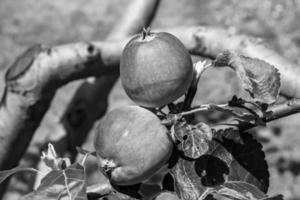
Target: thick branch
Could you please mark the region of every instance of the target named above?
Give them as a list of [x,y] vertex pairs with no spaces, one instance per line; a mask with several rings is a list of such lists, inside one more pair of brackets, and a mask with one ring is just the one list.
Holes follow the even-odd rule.
[[[79,44],[66,45],[50,48],[44,47],[42,51],[38,54],[28,71],[22,76],[7,85],[6,105],[2,105],[0,109],[0,119],[1,117],[0,130],[1,137],[0,144],[0,170],[8,169],[16,165],[18,161],[24,152],[35,130],[38,126],[43,116],[47,110],[57,88],[70,81],[94,75],[102,75],[114,73],[118,73],[117,64],[119,60],[120,50],[123,48],[120,43],[97,43],[97,46],[86,43],[77,43]],[[106,51],[107,55],[102,55],[102,50]],[[108,55],[119,55],[116,57]]]
[[[30,142],[33,134],[39,125],[52,100],[56,90],[61,86],[71,81],[92,76],[104,76],[104,78],[97,79],[96,84],[99,86],[89,91],[91,82],[85,82],[80,89],[80,98],[83,93],[90,98],[82,104],[76,98],[72,105],[75,105],[75,112],[80,113],[81,108],[91,114],[91,120],[85,120],[87,127],[91,127],[95,119],[104,114],[107,106],[107,97],[118,76],[120,56],[124,46],[127,42],[127,38],[149,24],[154,16],[159,0],[135,0],[129,7],[128,11],[124,11],[125,15],[120,22],[108,37],[109,40],[114,40],[125,39],[121,42],[104,42],[82,43],[66,45],[50,48],[43,47],[43,50],[35,57],[33,62],[24,75],[8,84],[8,92],[5,98],[7,105],[0,107],[0,116],[1,120],[0,127],[0,170],[11,168],[17,165]],[[74,134],[68,137],[71,141],[80,140],[81,144],[89,129],[74,127],[69,130],[65,124],[66,129],[71,133],[74,130],[78,130],[80,134],[73,138]],[[72,114],[65,114],[67,120],[71,119],[69,125],[75,125],[79,118],[73,117]],[[86,109],[85,105],[92,105]]]
[[213,58],[213,59],[220,53],[225,50],[235,51],[240,54],[250,57],[258,58],[267,62],[275,66],[279,70],[281,79],[281,94],[288,97],[300,98],[300,68],[267,46],[263,41],[249,36],[232,33],[227,30],[222,28],[208,27],[176,27],[178,28],[169,29],[165,30],[172,33],[178,37],[185,45],[188,50],[193,54]]
[[107,40],[118,40],[135,34],[141,32],[143,27],[146,27],[150,25],[155,15],[160,2],[160,0],[145,0],[141,1],[137,0],[134,0],[132,4],[128,7],[125,13],[126,13],[110,32],[111,33],[107,36]]
[[276,105],[272,106],[270,110],[272,112],[267,115],[266,120],[268,122],[285,117],[290,115],[295,114],[300,112],[300,99],[291,99],[293,100],[289,100],[281,104]]

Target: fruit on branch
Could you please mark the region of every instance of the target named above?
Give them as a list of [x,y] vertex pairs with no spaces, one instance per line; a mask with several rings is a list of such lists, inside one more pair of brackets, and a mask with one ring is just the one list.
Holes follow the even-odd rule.
[[94,144],[95,149],[97,153],[98,162],[100,169],[110,180],[114,185],[132,185],[143,181],[149,178],[167,162],[172,152],[173,144],[167,132],[166,127],[162,125],[158,117],[147,109],[136,106],[126,106],[110,111],[99,123],[96,129]]
[[175,100],[184,94],[190,86],[193,76],[193,67],[191,57],[181,42],[174,36],[168,33],[164,32],[153,33],[149,30],[143,30],[142,34],[137,35],[131,39],[125,47],[122,54],[120,62],[120,75],[122,84],[128,96],[139,105],[146,107],[159,107],[167,104]]

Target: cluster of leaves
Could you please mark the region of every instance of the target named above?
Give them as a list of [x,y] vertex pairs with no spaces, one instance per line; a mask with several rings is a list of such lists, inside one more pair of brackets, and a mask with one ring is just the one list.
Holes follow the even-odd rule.
[[[244,130],[257,125],[265,125],[267,121],[265,117],[268,113],[268,106],[276,102],[279,93],[280,85],[279,73],[276,68],[261,60],[245,57],[229,51],[225,51],[218,56],[210,66],[219,67],[227,66],[233,69],[241,81],[243,87],[250,95],[251,99],[242,99],[235,96],[225,105],[203,105],[193,108],[189,108],[195,95],[198,81],[202,73],[208,66],[201,62],[195,65],[197,73],[183,103],[169,105],[170,113],[164,116],[162,123],[169,127],[171,137],[176,145],[172,156],[169,162],[169,174],[165,177],[163,189],[174,191],[181,200],[206,199],[228,199],[251,200],[278,200],[283,199],[282,195],[270,197],[266,194],[269,186],[269,174],[264,152],[262,150],[262,145]],[[106,199],[140,199],[141,197],[138,192],[142,184],[127,187],[113,186],[106,194],[88,193],[87,190],[84,163],[86,157],[93,153],[81,150],[80,152],[85,154],[83,161],[70,164],[69,159],[58,158],[53,146],[49,143],[48,152],[42,154],[42,159],[49,168],[49,172],[45,174],[39,186],[36,190],[22,198],[30,200],[37,199],[95,199],[105,196]],[[192,115],[203,110],[216,110],[231,114],[237,123],[227,124],[223,126],[211,126],[203,122],[194,122]],[[4,181],[8,176],[21,171],[29,171],[41,173],[32,168],[17,168],[0,172],[0,182]],[[166,182],[172,182],[171,186]]]
[[195,124],[187,122],[184,117],[180,118],[172,125],[171,130],[172,136],[177,140],[176,164],[172,166],[170,172],[174,179],[174,189],[179,198],[184,200],[191,199],[238,199],[247,200],[270,199],[283,199],[282,195],[278,195],[273,197],[266,195],[269,185],[269,173],[264,153],[262,150],[262,145],[244,130],[257,125],[265,125],[268,106],[276,102],[279,93],[280,85],[280,79],[279,74],[276,68],[261,60],[247,57],[236,54],[235,52],[226,51],[218,55],[212,66],[219,67],[227,66],[233,69],[241,81],[243,87],[250,95],[251,99],[242,99],[235,96],[228,103],[223,105],[207,105],[192,109],[190,111],[180,113],[181,116],[190,114],[204,110],[216,110],[228,113],[232,115],[238,123],[226,124],[226,126],[217,126],[211,127],[201,121]]
[[[70,164],[70,160],[66,158],[59,158],[56,153],[54,148],[50,143],[48,146],[48,150],[45,154],[43,151],[42,159],[46,165],[49,169],[48,173],[44,175],[43,179],[42,179],[38,188],[32,192],[21,198],[25,200],[56,199],[76,199],[80,200],[87,199],[86,194],[86,181],[84,165],[83,165],[87,156],[85,156],[81,163],[77,163]],[[0,172],[0,183],[4,181],[7,177],[18,172],[24,171],[28,171],[38,173],[43,173],[33,168],[24,168],[18,167],[13,169]]]

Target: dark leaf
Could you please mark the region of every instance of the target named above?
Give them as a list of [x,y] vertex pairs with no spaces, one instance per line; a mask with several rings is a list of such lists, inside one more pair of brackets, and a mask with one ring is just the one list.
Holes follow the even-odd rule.
[[124,186],[112,185],[114,189],[121,193],[125,195],[127,195],[133,198],[137,198],[137,199],[141,198],[141,194],[140,196],[139,192],[141,185],[141,183],[139,183],[134,185]]
[[267,165],[262,147],[252,136],[244,132],[241,133],[231,128],[226,130],[213,131],[214,139],[209,142],[209,149],[206,154],[203,155],[196,159],[186,157],[183,152],[175,166],[170,170],[174,178],[175,191],[182,200],[205,198],[201,195],[206,195],[209,188],[219,186],[229,181],[240,181],[252,184],[264,192],[267,191],[269,184],[269,174]]
[[40,185],[36,190],[22,198],[26,200],[38,200],[42,199],[49,200],[57,200],[57,199],[61,200],[65,199],[66,200],[72,199],[73,200],[87,200],[86,193],[86,187],[84,167],[77,163],[75,163],[63,170],[54,170],[48,173],[42,180]]
[[9,170],[0,171],[0,184],[6,179],[10,176],[14,174],[19,172],[23,172],[27,171],[36,173],[39,171],[33,168],[27,168],[17,167]]
[[221,184],[225,182],[226,176],[228,176],[229,172],[229,168],[226,163],[217,157],[209,155],[204,155],[195,161],[195,170],[197,174],[201,179],[201,182],[204,187],[213,187]]
[[275,67],[264,61],[256,58],[252,58],[240,55],[230,51],[225,51],[218,55],[215,61],[215,66],[228,66],[234,69],[242,83],[243,88],[257,101],[269,104],[271,104],[275,102],[278,96],[280,88],[280,75],[278,71]]
[[[249,134],[246,132],[240,132],[231,128],[223,130],[222,129],[214,133],[214,137],[216,142],[214,146],[210,146],[211,154],[212,155],[216,156],[225,161],[225,159],[230,169],[230,173],[227,180],[234,181],[241,181],[249,183],[257,187],[264,192],[267,192],[269,185],[269,174],[268,167],[267,163],[265,159],[265,155],[262,149],[262,145]],[[222,146],[224,151],[228,152],[228,154],[225,153],[221,156],[217,155],[215,149],[221,150],[220,146]]]

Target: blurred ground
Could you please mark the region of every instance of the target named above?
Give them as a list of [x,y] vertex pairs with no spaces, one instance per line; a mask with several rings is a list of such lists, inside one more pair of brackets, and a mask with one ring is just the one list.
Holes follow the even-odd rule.
[[[79,41],[104,39],[113,25],[121,15],[129,0],[92,0],[88,1],[82,0],[71,1],[63,0],[42,1],[30,0],[0,0],[0,66],[2,70],[9,66],[17,55],[21,53],[25,48],[35,43],[42,43],[52,45]],[[180,25],[193,25],[197,24],[218,25],[238,30],[243,33],[263,38],[274,48],[284,56],[299,64],[300,60],[299,54],[300,50],[300,24],[298,20],[300,16],[300,1],[260,0],[245,1],[233,0],[184,0],[180,1],[162,0],[157,16],[153,23],[152,28],[166,27]],[[299,132],[300,126],[300,115],[296,115],[271,123],[269,127],[257,129],[255,133],[258,139],[263,142],[271,172],[270,194],[283,193],[287,199],[300,199],[300,136]],[[211,69],[201,80],[196,103],[219,102],[227,101],[233,94],[241,92],[238,83],[231,71],[224,69],[216,71]],[[52,134],[55,128],[47,123],[47,116],[57,115],[67,103],[66,94],[71,95],[75,84],[73,83],[61,89],[58,93],[53,103],[51,112],[47,114],[46,118],[43,123],[44,129],[48,129],[47,133]],[[115,87],[110,97],[110,108],[130,103],[119,83]],[[36,141],[45,135],[39,135],[39,130],[35,137]],[[219,116],[211,116],[216,118]]]

